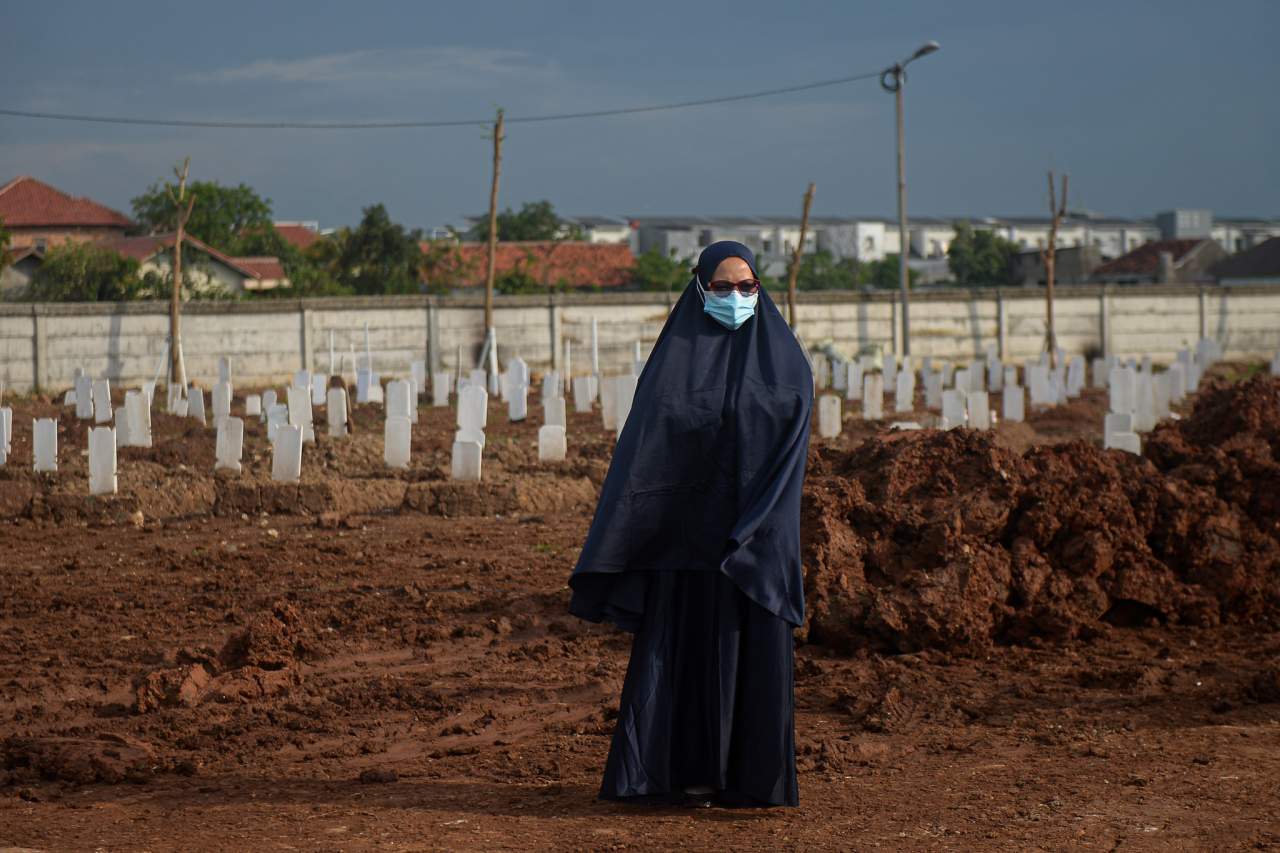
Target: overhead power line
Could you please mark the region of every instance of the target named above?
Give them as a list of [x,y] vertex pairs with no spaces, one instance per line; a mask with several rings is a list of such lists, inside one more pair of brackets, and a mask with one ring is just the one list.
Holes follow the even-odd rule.
[[[260,130],[283,129],[328,130],[360,130],[489,126],[494,120],[490,117],[479,119],[415,120],[368,122],[344,121],[340,122],[249,121],[229,120],[192,120],[57,113],[0,108],[0,116],[72,122],[141,126]],[[597,118],[674,110],[756,99],[833,86],[880,77],[881,70],[849,76],[746,93],[653,105],[511,117],[505,119],[507,124],[546,122]]]

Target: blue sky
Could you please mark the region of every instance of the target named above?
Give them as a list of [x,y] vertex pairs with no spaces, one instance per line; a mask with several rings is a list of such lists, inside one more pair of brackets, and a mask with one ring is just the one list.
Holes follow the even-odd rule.
[[[880,69],[927,39],[940,40],[943,50],[913,65],[906,98],[909,209],[920,216],[1041,214],[1048,167],[1071,173],[1072,204],[1118,215],[1143,215],[1172,206],[1208,207],[1220,215],[1280,215],[1279,3],[1268,0],[1074,2],[645,2],[352,2],[84,3],[46,1],[7,9],[0,39],[0,106],[18,109],[157,117],[311,121],[484,117],[501,105],[512,115],[637,105],[769,88]],[[894,214],[893,101],[874,80],[756,101],[657,114],[510,127],[505,152],[501,205],[548,198],[565,213],[796,214],[806,182],[817,181],[815,214]],[[454,221],[487,205],[490,148],[478,128],[345,132],[160,129],[59,123],[0,117],[0,180],[27,173],[126,210],[130,199],[189,153],[194,177],[247,183],[272,200],[277,217],[339,225],[358,221],[361,206],[382,201],[402,223],[428,227]]]

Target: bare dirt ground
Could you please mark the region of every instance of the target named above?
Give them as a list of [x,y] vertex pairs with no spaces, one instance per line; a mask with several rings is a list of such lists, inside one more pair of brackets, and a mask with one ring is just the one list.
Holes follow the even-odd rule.
[[[409,472],[381,468],[381,412],[362,406],[352,440],[329,442],[320,419],[299,487],[271,485],[263,426],[247,423],[244,474],[213,476],[213,431],[157,414],[155,448],[122,450],[120,496],[87,498],[84,427],[60,406],[16,400],[17,439],[0,487],[0,847],[48,850],[685,849],[1264,849],[1280,847],[1280,627],[1273,590],[1280,579],[1276,468],[1277,384],[1255,380],[1256,407],[1227,396],[1148,442],[1148,459],[1095,450],[1106,399],[1096,393],[991,434],[894,433],[850,418],[839,440],[813,443],[805,513],[805,560],[814,621],[799,633],[796,678],[800,808],[761,811],[627,806],[594,800],[628,656],[629,636],[568,617],[566,582],[588,524],[611,444],[594,415],[570,415],[570,460],[548,468],[535,461],[539,405],[518,425],[493,403],[481,487],[446,482],[452,411],[422,408]],[[29,417],[60,415],[60,472],[30,473]]]

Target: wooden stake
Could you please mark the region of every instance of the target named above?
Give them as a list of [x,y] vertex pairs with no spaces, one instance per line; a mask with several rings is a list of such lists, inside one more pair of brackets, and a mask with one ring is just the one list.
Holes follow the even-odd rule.
[[1050,369],[1056,369],[1056,338],[1054,322],[1054,290],[1056,266],[1056,240],[1058,229],[1067,209],[1068,177],[1065,173],[1062,177],[1060,206],[1055,199],[1054,173],[1051,169],[1048,173],[1049,207],[1051,218],[1048,243],[1041,255],[1046,271],[1046,346],[1048,351]]
[[180,171],[176,166],[174,172],[179,181],[176,195],[170,185],[166,188],[175,208],[176,228],[172,272],[172,289],[170,307],[170,345],[171,381],[181,384],[185,396],[186,379],[182,353],[180,332],[181,320],[182,260],[182,246],[185,235],[185,230],[195,202],[194,195],[187,199],[186,188],[190,158],[186,157]]
[[495,279],[496,263],[497,221],[497,205],[501,164],[501,151],[504,123],[503,111],[499,108],[493,132],[493,151],[492,180],[489,207],[487,261],[487,267],[485,287],[485,327],[487,331],[493,329],[493,291]]
[[815,183],[810,182],[804,196],[799,240],[794,251],[789,275],[788,294],[789,322],[792,328],[796,328],[796,301],[797,281],[799,265],[807,232],[807,224],[812,201],[816,188]]

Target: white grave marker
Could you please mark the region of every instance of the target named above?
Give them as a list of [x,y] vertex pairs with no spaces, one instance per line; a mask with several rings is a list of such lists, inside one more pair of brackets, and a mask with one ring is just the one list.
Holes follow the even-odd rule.
[[384,409],[386,418],[395,417],[411,418],[411,385],[409,380],[398,379],[388,382],[386,388]]
[[600,394],[603,429],[609,432],[616,432],[619,428],[617,420],[617,408],[616,404],[617,388],[616,384],[612,378],[605,378],[600,385]]
[[831,439],[839,436],[842,428],[841,417],[841,399],[834,394],[824,394],[819,397],[819,434],[822,438]]
[[105,379],[93,380],[91,393],[92,397],[92,405],[95,422],[100,424],[110,422],[113,418],[113,411],[111,402],[109,380]]
[[527,418],[528,408],[528,385],[514,382],[515,378],[513,375],[507,389],[508,395],[508,416],[510,422],[522,422]]
[[262,399],[260,395],[248,395],[245,400],[245,416],[261,418],[262,412]]
[[33,469],[37,472],[57,472],[57,420],[49,418],[33,420]]
[[991,428],[989,393],[985,391],[972,391],[966,397],[967,414],[969,427],[976,430],[987,430]]
[[309,386],[295,386],[289,386],[287,395],[288,403],[288,420],[290,424],[301,428],[303,442],[314,443],[313,413],[311,405],[311,392]]
[[445,371],[437,371],[432,373],[432,405],[435,407],[445,407],[449,405],[449,398],[452,376],[451,372]]
[[127,430],[127,441],[126,446],[141,447],[147,448],[152,446],[151,424],[151,414],[147,399],[144,393],[140,391],[128,391],[125,396],[125,419],[128,423]]
[[864,374],[863,381],[863,418],[869,420],[879,420],[883,418],[883,412],[884,380],[882,374],[878,373]]
[[7,461],[7,457],[11,451],[12,441],[12,409],[9,407],[0,407],[0,466],[4,465]]
[[243,447],[244,423],[243,419],[226,416],[217,422],[215,470],[228,470],[238,474],[241,470],[241,463]]
[[231,361],[229,357],[224,356],[219,358],[217,364],[220,383],[231,383]]
[[[538,455],[539,461],[562,461],[566,458],[567,448],[566,430],[563,426],[549,424],[540,428],[538,435]],[[562,406],[564,401],[560,400]]]
[[959,389],[947,389],[942,392],[942,415],[941,428],[947,430],[957,428],[965,425],[966,417],[966,393]]
[[1003,389],[1002,414],[1005,421],[1016,422],[1021,422],[1025,420],[1025,402],[1026,396],[1024,388],[1016,384],[1006,384]]
[[223,381],[214,386],[211,393],[211,405],[212,415],[215,426],[223,419],[230,416],[232,398],[233,394],[231,383]]
[[616,378],[615,403],[617,411],[616,419],[617,431],[620,433],[624,427],[630,413],[638,378],[630,373]]
[[267,420],[270,411],[278,402],[278,397],[277,392],[273,389],[268,389],[261,394],[260,409],[260,415],[263,421]]
[[328,376],[323,374],[313,374],[311,378],[311,385],[310,387],[313,407],[325,405],[326,399],[328,380]]
[[267,435],[269,442],[274,443],[277,438],[280,427],[288,425],[289,417],[289,409],[287,405],[277,403],[271,406],[267,413]]
[[846,399],[852,401],[857,401],[862,399],[863,380],[863,364],[859,361],[852,361],[847,363],[845,367],[846,373]]
[[1104,389],[1107,387],[1109,367],[1108,359],[1100,357],[1096,357],[1092,360],[1091,373],[1091,386],[1095,389]]
[[206,421],[203,390],[196,386],[192,386],[188,389],[187,404],[187,416],[198,421],[202,426],[206,426]]
[[572,385],[575,413],[587,413],[591,411],[592,404],[591,383],[591,376],[577,376],[572,379]]
[[82,419],[88,419],[93,417],[93,380],[86,375],[79,375],[75,381],[75,405],[76,417]]
[[389,468],[407,469],[409,465],[411,444],[412,424],[409,417],[401,415],[389,415],[386,419],[384,429],[384,461]]
[[326,413],[329,435],[333,438],[341,438],[347,436],[347,394],[344,388],[332,388],[327,391],[326,406]]
[[301,468],[303,435],[302,428],[296,425],[280,424],[276,430],[273,445],[272,468],[272,480],[277,482],[294,483],[299,481]]
[[487,407],[488,395],[486,389],[482,385],[469,385],[461,391],[458,397],[457,426],[462,429],[469,428],[483,431],[487,424]]
[[894,411],[899,413],[912,411],[914,407],[915,378],[913,373],[908,370],[903,370],[898,372],[896,380]]
[[457,481],[481,481],[481,445],[472,441],[455,441],[452,448],[450,479]]
[[543,408],[544,414],[544,425],[552,426],[567,427],[566,407],[566,402],[562,396],[545,401]]
[[91,495],[114,494],[117,490],[116,449],[116,440],[114,430],[109,427],[95,427],[89,431],[88,438],[89,488]]

